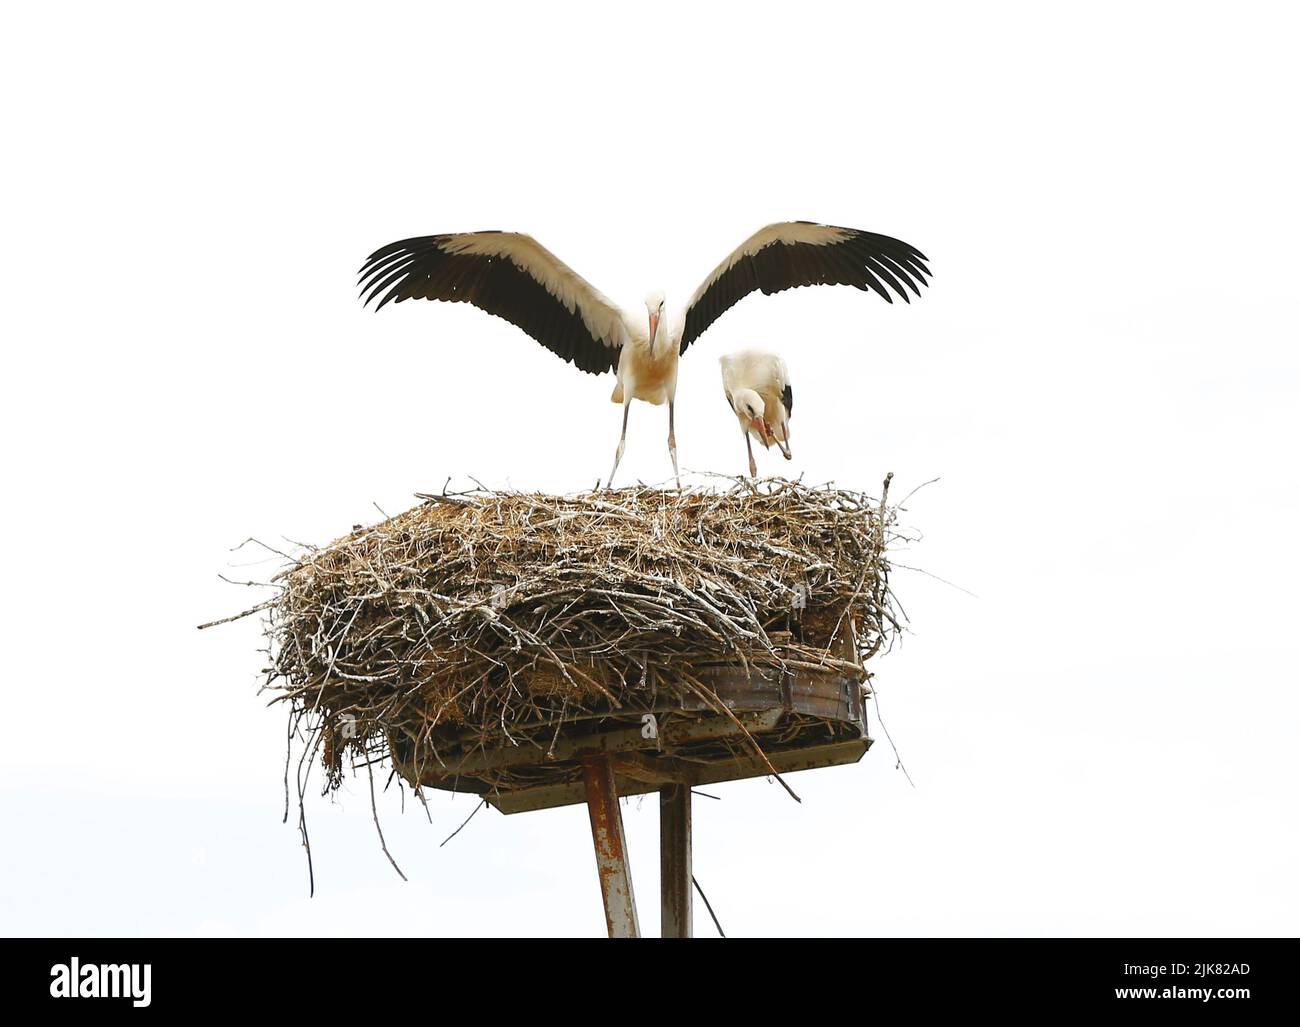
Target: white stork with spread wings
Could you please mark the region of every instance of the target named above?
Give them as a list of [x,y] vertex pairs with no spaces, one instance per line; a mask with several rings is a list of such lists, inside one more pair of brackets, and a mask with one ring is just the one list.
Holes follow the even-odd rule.
[[663,293],[649,295],[644,319],[624,311],[527,234],[493,231],[426,236],[398,241],[373,252],[360,271],[360,285],[366,304],[380,296],[376,310],[393,301],[417,298],[469,303],[515,324],[547,348],[584,371],[595,374],[615,369],[618,380],[611,399],[623,405],[622,431],[609,481],[610,486],[624,451],[629,410],[632,399],[668,405],[670,454],[679,486],[673,414],[679,357],[720,315],[752,291],[769,294],[804,285],[846,285],[873,291],[892,304],[891,290],[909,303],[908,288],[918,296],[930,273],[923,254],[905,242],[880,234],[807,222],[781,222],[757,231],[719,264],[676,315],[666,320]]

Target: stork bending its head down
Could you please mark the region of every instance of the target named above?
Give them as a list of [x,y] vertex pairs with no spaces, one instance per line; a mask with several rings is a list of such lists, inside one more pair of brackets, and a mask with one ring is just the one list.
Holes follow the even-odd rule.
[[[645,320],[621,309],[527,234],[495,231],[436,235],[401,240],[375,251],[361,268],[360,284],[367,303],[379,296],[378,309],[390,302],[416,298],[469,303],[513,323],[556,354],[588,373],[617,372],[612,400],[623,405],[622,430],[609,482],[610,486],[624,451],[630,403],[635,399],[668,407],[668,446],[679,485],[674,426],[674,405],[679,357],[724,312],[753,291],[769,294],[800,286],[842,284],[874,292],[892,304],[891,291],[910,303],[908,289],[917,296],[929,273],[924,255],[908,244],[885,235],[807,222],[780,222],[757,231],[720,263],[678,312],[668,317],[662,292],[647,297]],[[776,440],[788,455],[787,437],[761,434],[765,446]],[[760,419],[770,426],[774,417],[766,411]]]
[[720,358],[725,395],[737,417],[746,442],[751,478],[758,475],[750,438],[755,437],[768,449],[774,442],[788,461],[792,458],[789,443],[789,419],[792,412],[793,392],[788,372],[783,361],[773,354],[750,350]]

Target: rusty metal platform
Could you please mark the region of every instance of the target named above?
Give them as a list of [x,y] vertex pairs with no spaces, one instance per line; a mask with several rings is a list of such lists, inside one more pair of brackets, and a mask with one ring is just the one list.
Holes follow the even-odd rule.
[[823,767],[857,762],[870,746],[864,708],[865,686],[852,677],[816,672],[780,675],[746,671],[733,665],[714,668],[701,678],[727,708],[720,713],[701,700],[665,702],[565,722],[546,746],[525,743],[487,748],[477,745],[458,752],[453,745],[441,748],[436,773],[426,771],[419,781],[422,786],[476,794],[504,813],[524,812],[587,801],[581,764],[592,756],[610,756],[618,795],[645,794],[669,785],[695,786]]
[[[511,744],[484,745],[482,733],[438,737],[436,760],[416,760],[397,743],[391,748],[398,771],[419,786],[473,793],[506,814],[587,803],[608,934],[611,938],[638,937],[640,931],[618,798],[655,792],[660,794],[660,862],[662,935],[666,938],[692,937],[691,788],[696,786],[857,762],[871,746],[864,703],[869,693],[865,671],[850,674],[814,669],[783,673],[722,663],[705,669],[698,677],[710,699],[659,697],[639,707],[629,706],[511,727]],[[857,663],[850,638],[837,645],[848,658],[836,661],[842,670]]]

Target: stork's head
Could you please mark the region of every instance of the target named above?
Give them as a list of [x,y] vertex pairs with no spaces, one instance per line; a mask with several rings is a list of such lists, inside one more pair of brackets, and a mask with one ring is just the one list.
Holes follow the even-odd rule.
[[762,398],[755,390],[745,388],[736,390],[732,397],[734,410],[747,430],[754,431],[766,448],[771,445],[773,437],[764,417],[765,406]]
[[657,337],[664,310],[665,298],[662,291],[655,291],[648,295],[645,300],[649,322],[649,345],[652,356],[654,354]]

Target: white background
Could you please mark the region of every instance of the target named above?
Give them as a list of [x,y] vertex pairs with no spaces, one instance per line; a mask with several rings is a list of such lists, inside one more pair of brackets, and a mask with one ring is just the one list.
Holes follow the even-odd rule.
[[[607,470],[618,433],[611,379],[581,375],[504,322],[464,306],[418,303],[364,312],[354,273],[371,249],[405,235],[490,228],[527,230],[627,307],[658,286],[679,304],[725,252],[766,221],[805,218],[899,235],[930,256],[934,287],[910,306],[839,288],[749,298],[722,318],[683,359],[677,434],[684,468],[742,472],[744,449],[719,385],[716,357],[746,344],[781,350],[795,380],[794,464],[760,453],[761,469],[873,491],[892,469],[897,497],[928,479],[903,518],[925,538],[900,560],[962,585],[977,599],[915,571],[895,575],[914,632],[875,668],[884,718],[916,786],[909,786],[884,737],[859,765],[793,776],[802,806],[764,780],[713,788],[723,801],[696,800],[696,871],[730,934],[1293,934],[1297,931],[1296,392],[1298,383],[1295,17],[1281,4],[829,4],[783,4],[460,5],[26,5],[9,12],[3,37],[4,635],[0,810],[0,930],[12,934],[601,934],[604,928],[583,808],[508,817],[487,809],[443,849],[473,800],[433,799],[433,822],[391,793],[380,802],[389,845],[412,881],[401,883],[378,850],[364,777],[309,807],[318,879],[312,900],[295,828],[280,825],[284,716],[258,696],[260,627],[251,619],[200,633],[194,625],[251,606],[261,594],[219,581],[274,572],[246,539],[326,541],[447,481],[564,492],[588,487]],[[625,807],[644,928],[657,932],[657,811],[651,800]],[[664,410],[635,405],[622,481],[667,477]]]

